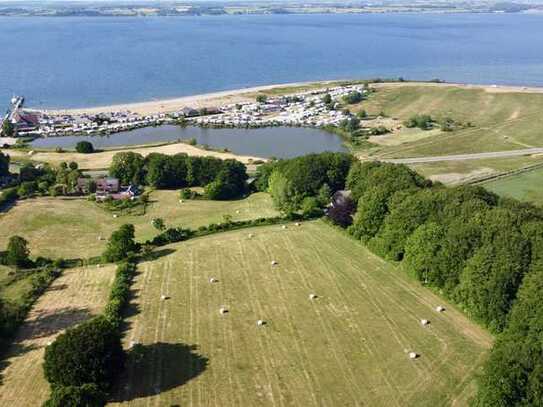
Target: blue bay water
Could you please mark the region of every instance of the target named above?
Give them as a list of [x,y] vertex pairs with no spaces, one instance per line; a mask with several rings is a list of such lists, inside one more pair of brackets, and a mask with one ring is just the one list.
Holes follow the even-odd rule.
[[375,14],[369,15],[285,15],[127,18],[46,18],[40,17],[0,18],[0,107],[14,94],[25,95],[30,106],[49,108],[92,106],[166,98],[266,84],[329,79],[383,77],[403,77],[411,79],[441,78],[449,81],[490,84],[543,85],[543,16],[515,14]]

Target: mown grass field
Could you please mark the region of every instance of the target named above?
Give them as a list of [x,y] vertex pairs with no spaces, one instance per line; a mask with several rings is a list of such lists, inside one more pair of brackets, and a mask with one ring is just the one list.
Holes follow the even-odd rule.
[[15,235],[20,235],[29,241],[32,255],[54,258],[85,258],[101,254],[111,233],[124,223],[131,223],[135,225],[137,238],[143,242],[159,233],[152,225],[152,219],[159,217],[163,218],[167,226],[180,226],[193,228],[223,221],[223,215],[231,215],[233,220],[241,220],[275,216],[277,213],[274,209],[269,195],[262,193],[253,194],[246,199],[231,201],[186,200],[180,204],[178,191],[162,191],[151,192],[151,203],[148,207],[145,215],[137,216],[126,215],[114,218],[112,213],[103,209],[97,204],[81,198],[46,197],[20,201],[7,212],[0,214],[0,228],[6,232],[0,236],[0,248],[6,247],[9,237]]
[[[474,390],[474,377],[492,342],[491,336],[441,299],[405,276],[400,270],[368,252],[362,245],[320,221],[287,227],[272,226],[218,234],[166,247],[171,252],[157,260],[140,264],[134,287],[135,297],[124,344],[128,347],[133,341],[138,344],[119,386],[113,405],[146,406],[422,406],[466,405]],[[407,356],[411,350],[422,355],[414,361]],[[446,312],[436,313],[435,306],[445,304]],[[425,317],[431,324],[424,328],[419,321]],[[256,323],[260,318],[268,323],[260,328]],[[222,316],[219,309],[224,306],[230,311]],[[309,300],[310,293],[318,294],[318,299]],[[277,266],[271,266],[271,260],[279,261]],[[210,277],[220,281],[211,285]],[[162,302],[161,295],[170,297]]]
[[361,105],[371,114],[383,112],[390,116],[404,120],[415,114],[431,114],[434,118],[450,117],[457,121],[465,123],[472,122],[475,127],[449,133],[438,133],[431,137],[415,140],[411,143],[375,149],[374,156],[391,158],[486,152],[526,148],[543,146],[541,131],[543,127],[543,117],[540,113],[543,102],[543,94],[523,92],[498,92],[491,89],[479,89],[460,86],[436,86],[409,84],[404,86],[396,85],[383,85]]
[[100,268],[92,267],[67,270],[62,274],[38,300],[8,351],[7,357],[0,362],[0,406],[31,407],[40,406],[49,397],[49,386],[43,375],[42,364],[45,346],[65,329],[101,312],[106,302],[109,292],[110,285],[113,280],[115,267],[111,265]]
[[531,202],[537,205],[543,205],[543,168],[512,176],[488,182],[482,184],[485,188],[500,195],[517,199],[521,201]]

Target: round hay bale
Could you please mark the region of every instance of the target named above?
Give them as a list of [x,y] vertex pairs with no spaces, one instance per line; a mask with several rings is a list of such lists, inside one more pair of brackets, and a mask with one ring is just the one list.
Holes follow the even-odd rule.
[[254,234],[250,233],[248,236],[249,240],[250,239],[254,237]]
[[169,297],[165,295],[161,295],[161,300],[167,300]]
[[258,320],[257,322],[257,326],[263,326],[267,323],[263,320]]
[[288,226],[284,225],[282,227],[283,230],[287,229],[287,227]]
[[428,325],[430,323],[429,320],[425,319],[421,319],[420,323],[424,326]]
[[437,312],[441,312],[445,311],[445,308],[444,307],[440,305],[441,306],[437,306],[436,309]]
[[409,352],[409,358],[412,359],[416,359],[420,356],[415,352]]
[[313,300],[318,298],[319,297],[315,294],[310,294],[309,297],[310,300]]
[[210,284],[211,283],[216,283],[218,280],[212,277],[209,279]]
[[295,226],[301,226],[301,223],[297,222],[296,221]]
[[113,214],[113,218],[117,218],[119,216],[117,214]]
[[219,311],[221,313],[219,314],[224,314],[228,313],[228,309],[225,307],[221,307]]
[[272,260],[271,263],[272,266],[274,266],[278,265],[278,262],[276,260]]

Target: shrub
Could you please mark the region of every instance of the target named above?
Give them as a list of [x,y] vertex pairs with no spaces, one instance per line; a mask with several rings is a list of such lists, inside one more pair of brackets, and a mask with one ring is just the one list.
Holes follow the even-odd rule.
[[363,100],[363,96],[361,92],[356,91],[352,91],[346,95],[342,98],[345,103],[350,104],[355,104],[360,102]]
[[95,152],[93,144],[87,141],[81,141],[76,144],[76,148],[75,148],[78,153],[89,154]]
[[427,115],[415,115],[407,119],[404,123],[404,125],[409,128],[414,128],[416,127],[421,129],[422,130],[429,130],[434,127],[433,126],[434,121],[431,116]]
[[195,199],[199,197],[200,195],[195,191],[189,188],[182,188],[180,192],[180,199],[187,199],[185,200]]

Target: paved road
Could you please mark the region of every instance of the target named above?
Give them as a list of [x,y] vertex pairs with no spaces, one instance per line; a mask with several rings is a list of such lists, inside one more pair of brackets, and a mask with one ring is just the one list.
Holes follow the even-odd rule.
[[380,161],[401,164],[407,164],[424,163],[446,161],[475,160],[473,159],[501,158],[530,155],[543,153],[543,148],[528,148],[530,149],[513,150],[493,152],[466,154],[439,156],[416,157],[412,158],[388,159],[379,159]]

